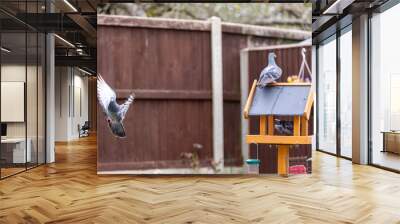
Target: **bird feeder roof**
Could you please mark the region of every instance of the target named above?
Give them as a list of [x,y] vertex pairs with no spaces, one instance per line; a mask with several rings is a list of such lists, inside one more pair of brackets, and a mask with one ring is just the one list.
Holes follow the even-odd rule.
[[309,119],[309,115],[313,101],[313,96],[311,86],[311,84],[307,83],[278,83],[267,86],[263,88],[255,86],[256,80],[253,84],[252,92],[250,94],[250,107],[245,115],[250,116],[272,115],[287,116],[305,116]]

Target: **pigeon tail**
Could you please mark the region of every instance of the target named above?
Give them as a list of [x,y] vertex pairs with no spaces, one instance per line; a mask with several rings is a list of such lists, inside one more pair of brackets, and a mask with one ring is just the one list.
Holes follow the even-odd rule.
[[129,108],[131,103],[133,102],[135,98],[135,94],[132,92],[124,103],[120,106],[120,110],[119,114],[121,117],[121,121],[125,118],[125,114],[126,114]]
[[109,125],[112,132],[116,137],[122,138],[126,137],[125,131],[123,126],[121,122],[109,122]]
[[133,102],[135,98],[135,94],[132,92],[129,96],[125,103],[125,104],[129,104]]

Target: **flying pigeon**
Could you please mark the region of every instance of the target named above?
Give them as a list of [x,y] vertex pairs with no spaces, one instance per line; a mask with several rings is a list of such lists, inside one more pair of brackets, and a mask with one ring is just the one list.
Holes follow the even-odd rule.
[[117,137],[122,138],[126,136],[124,128],[122,122],[123,121],[131,103],[132,103],[134,99],[134,95],[135,94],[131,93],[128,98],[123,104],[119,105],[116,100],[116,96],[115,92],[104,80],[99,73],[97,81],[97,94],[98,100],[105,114],[109,127],[113,134]]
[[262,71],[260,75],[259,82],[258,80],[257,86],[264,87],[268,85],[269,83],[273,83],[274,82],[280,78],[282,74],[282,69],[276,64],[275,59],[276,55],[274,52],[270,52],[268,56],[268,65]]

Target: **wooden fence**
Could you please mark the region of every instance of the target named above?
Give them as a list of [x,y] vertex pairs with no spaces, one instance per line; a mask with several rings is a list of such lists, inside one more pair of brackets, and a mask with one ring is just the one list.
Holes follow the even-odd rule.
[[[132,90],[136,95],[136,101],[130,109],[124,121],[127,135],[126,139],[117,139],[111,136],[100,107],[97,114],[98,144],[98,173],[149,169],[176,168],[189,167],[181,159],[181,153],[194,151],[194,145],[201,146],[199,153],[201,164],[205,166],[210,161],[214,159],[213,142],[212,78],[212,66],[211,25],[210,21],[194,21],[114,16],[98,16],[98,71],[111,86],[115,88],[119,99],[124,99]],[[265,46],[297,42],[310,37],[310,33],[226,23],[222,23],[222,43],[223,99],[223,153],[225,166],[240,166],[243,162],[241,139],[241,96],[240,49],[255,46]]]

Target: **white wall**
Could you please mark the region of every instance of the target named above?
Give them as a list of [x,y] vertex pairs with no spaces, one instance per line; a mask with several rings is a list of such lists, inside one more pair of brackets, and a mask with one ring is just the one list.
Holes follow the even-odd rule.
[[72,130],[71,128],[71,134],[74,138],[78,138],[79,133],[77,128],[78,124],[83,125],[85,121],[88,121],[88,78],[85,76],[81,76],[82,72],[77,75],[76,74],[77,69],[76,71],[75,69],[74,81],[73,86],[74,84],[74,93],[73,91],[74,96],[72,96],[74,100],[73,105],[74,103],[74,108],[72,108],[72,115],[74,115],[72,120],[71,121]]
[[79,137],[78,128],[78,124],[83,125],[84,122],[88,120],[88,78],[76,68],[68,67],[56,67],[55,100],[55,141],[70,141]]
[[[26,69],[25,65],[11,64],[7,64],[9,65],[2,65],[1,68],[1,80],[4,81],[12,81],[25,82],[26,70]],[[7,122],[7,136],[10,137],[25,137],[25,122]],[[32,67],[28,66],[28,72],[33,69]],[[34,95],[27,93],[28,97]],[[8,108],[1,108],[2,110],[6,110]]]
[[[1,67],[1,82],[22,82],[26,83],[26,107],[25,105],[20,109],[22,113],[26,113],[26,120],[21,122],[7,122],[7,137],[12,138],[24,138],[25,134],[29,140],[31,151],[32,161],[36,163],[36,158],[39,158],[39,164],[44,162],[45,145],[44,138],[45,131],[44,128],[45,123],[44,118],[44,86],[43,80],[44,76],[41,65],[40,67],[30,65],[26,66],[24,64],[3,64]],[[12,109],[5,107],[0,108],[3,112],[12,113],[12,111],[7,111]],[[24,94],[24,90],[22,90],[21,94]],[[2,97],[8,97],[3,95]],[[40,155],[37,157],[37,153]]]
[[69,139],[68,132],[68,119],[69,115],[68,108],[69,107],[68,103],[69,99],[68,92],[68,87],[70,83],[69,68],[65,67],[56,67],[55,70],[55,141],[66,141]]

